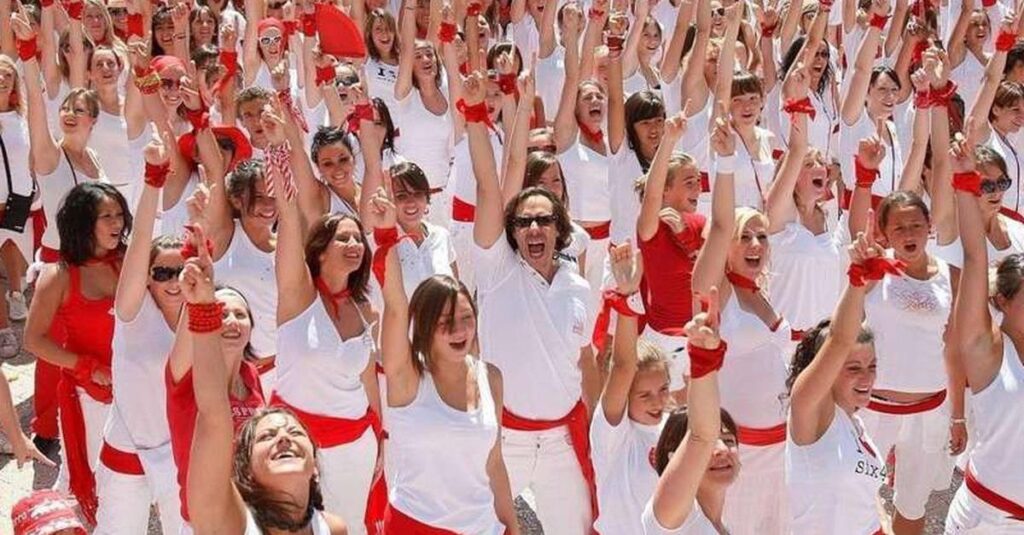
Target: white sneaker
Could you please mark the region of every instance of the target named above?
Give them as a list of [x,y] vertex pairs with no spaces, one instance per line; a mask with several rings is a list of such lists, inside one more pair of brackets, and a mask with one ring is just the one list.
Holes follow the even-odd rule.
[[9,327],[4,329],[0,329],[0,359],[9,359],[18,355],[20,351],[20,344],[13,330]]
[[19,291],[12,292],[8,292],[6,295],[9,307],[9,318],[13,321],[22,321],[26,319],[28,311],[25,297],[23,293]]

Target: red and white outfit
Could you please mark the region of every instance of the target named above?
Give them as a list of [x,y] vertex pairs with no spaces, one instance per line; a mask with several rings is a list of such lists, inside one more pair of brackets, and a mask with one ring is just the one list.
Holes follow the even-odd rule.
[[964,484],[958,490],[950,506],[946,522],[946,534],[996,535],[1024,533],[1024,472],[1021,468],[1021,460],[1024,455],[1024,428],[1020,424],[1024,408],[1024,368],[1012,339],[1004,335],[1002,363],[994,380],[979,392],[975,392],[971,400],[974,415],[975,445],[971,453]]
[[[60,239],[56,221],[58,211],[64,198],[71,189],[78,184],[89,180],[108,181],[101,167],[99,176],[91,177],[74,168],[65,151],[62,150],[56,168],[48,175],[37,175],[44,212],[49,223],[42,237],[42,250],[40,254],[43,262],[55,262],[59,259]],[[99,166],[98,160],[93,161]]]
[[875,396],[860,416],[884,459],[892,448],[896,459],[894,504],[903,517],[923,518],[930,491],[948,489],[955,459],[948,451],[950,410],[946,401],[947,376],[944,358],[943,334],[951,309],[953,299],[949,265],[937,259],[938,272],[928,280],[918,280],[908,276],[887,275],[872,288],[865,301],[866,318],[874,333],[876,351],[879,356],[875,391],[881,390],[932,395],[917,403],[899,404]]
[[[748,148],[739,136],[736,136],[735,155],[736,164],[734,173],[735,187],[735,205],[749,207],[759,210],[764,210],[765,200],[774,177],[776,163],[772,157],[771,136],[770,132],[762,128],[754,126],[756,145]],[[717,156],[713,156],[709,176],[709,184],[713,184],[717,171]]]
[[590,289],[573,264],[560,261],[550,283],[526,263],[502,235],[489,249],[474,247],[480,317],[478,333],[482,357],[499,368],[504,376],[503,451],[513,496],[530,486],[536,499],[536,513],[546,532],[573,535],[589,532],[593,519],[592,488],[584,474],[592,477],[586,409],[581,400],[580,350],[589,345],[588,326],[593,324],[594,314],[588,307]]
[[[838,137],[841,120],[835,89],[832,82],[826,82],[822,95],[813,87],[808,96],[815,111],[813,116],[808,115],[807,128],[807,139],[811,148],[817,148],[829,158],[845,154],[855,154],[855,152],[847,153],[840,150]],[[782,84],[777,84],[767,96],[764,115],[769,128],[784,145],[788,145],[788,136],[790,124],[790,116],[782,111],[783,101],[781,94]],[[851,127],[843,125],[841,130],[846,131]],[[830,53],[834,55],[836,51],[830,47]],[[852,179],[852,173],[848,179]]]
[[604,266],[609,244],[611,212],[608,184],[608,158],[594,151],[582,143],[578,142],[558,156],[565,178],[565,186],[569,201],[569,212],[576,222],[598,223],[589,227],[584,227],[590,239],[586,252],[586,270],[584,275],[593,290],[595,305],[602,285]]
[[786,382],[790,347],[790,328],[784,319],[771,328],[756,314],[743,310],[734,292],[721,310],[721,337],[730,341],[727,355],[719,374],[722,407],[732,415],[738,427],[739,453],[742,468],[735,482],[728,489],[723,520],[739,533],[787,533],[784,459],[786,424],[785,410],[782,400],[787,392]]
[[487,463],[498,437],[499,426],[486,364],[472,356],[466,356],[467,364],[473,372],[479,397],[474,409],[465,411],[455,409],[446,403],[439,394],[429,372],[422,373],[415,399],[404,407],[385,407],[389,436],[387,451],[389,494],[384,529],[385,535],[400,535],[429,533],[499,535],[506,530],[496,516]]
[[836,405],[833,418],[827,430],[815,443],[803,446],[794,443],[791,436],[787,434],[785,458],[786,480],[791,521],[790,527],[794,535],[837,533],[853,535],[875,535],[882,532],[875,496],[886,477],[885,461],[879,458],[875,446],[865,432],[858,416],[851,416]]
[[[468,138],[464,137],[454,148],[454,164],[452,170],[452,186],[453,191],[452,206],[451,239],[457,258],[466,259],[459,267],[459,278],[472,292],[475,288],[475,263],[468,261],[472,256],[472,251],[475,247],[473,233],[476,203],[476,182],[469,150]],[[503,157],[503,148],[501,136],[493,130],[489,130],[489,139],[494,156],[495,162],[501,162]]]
[[652,501],[648,501],[643,510],[641,519],[643,531],[643,535],[720,535],[719,531],[704,513],[698,502],[695,500],[690,513],[682,525],[675,529],[665,529],[654,516]]
[[164,368],[174,340],[174,334],[148,290],[137,313],[131,320],[116,318],[113,339],[112,372],[117,379],[113,388],[113,403],[107,422],[97,475],[97,485],[100,502],[97,518],[97,533],[129,534],[147,531],[151,504],[158,504],[162,528],[168,534],[177,534],[182,524],[176,481],[177,474],[171,450],[170,431],[167,420]]
[[768,237],[771,248],[771,281],[769,287],[770,299],[775,309],[789,321],[794,341],[801,339],[803,331],[813,328],[822,320],[831,316],[845,284],[844,275],[847,259],[843,238],[844,234],[843,227],[826,213],[826,229],[822,234],[815,235],[799,221],[791,221],[780,231]]
[[267,252],[260,250],[249,238],[245,232],[240,220],[235,219],[231,242],[223,254],[214,264],[217,275],[217,281],[237,290],[244,296],[251,310],[253,324],[250,343],[255,357],[260,358],[274,355],[277,349],[276,339],[277,287],[273,251]]
[[[401,135],[396,138],[397,151],[408,160],[417,164],[425,172],[431,191],[431,206],[427,217],[433,223],[447,228],[451,220],[451,193],[449,178],[452,163],[453,145],[453,126],[451,114],[446,111],[437,116],[425,107],[418,90],[413,89],[403,100],[397,102],[396,107],[391,108],[391,113],[401,127]],[[447,100],[447,89],[443,87],[439,89]]]
[[[884,155],[878,166],[878,176],[871,188],[872,198],[875,203],[892,192],[898,190],[905,161],[905,155],[902,149],[895,122],[891,119],[884,121],[892,143],[887,143],[878,132],[875,120],[865,111],[853,125],[842,125],[839,136],[839,162],[846,188],[846,198],[841,200],[841,206],[847,208],[855,187],[856,177],[854,157],[857,153],[859,141],[870,136],[877,135],[881,138],[884,149]],[[845,216],[843,226],[847,227]]]
[[[421,243],[417,245],[412,239],[402,239],[395,245],[402,271],[403,285],[407,298],[411,299],[413,293],[422,282],[433,275],[446,275],[455,277],[451,267],[456,261],[456,254],[449,231],[444,228],[426,221],[422,221],[426,230]],[[376,243],[371,241],[371,248],[376,249]]]
[[[4,173],[0,178],[0,199],[6,200],[11,193],[27,196],[33,193],[33,179],[31,171],[27,164],[29,157],[29,140],[25,125],[26,119],[14,111],[0,112],[0,138],[3,144],[3,151],[0,155],[7,163],[0,172]],[[26,263],[31,263],[33,258],[33,244],[34,234],[32,222],[30,218],[21,234],[8,229],[0,229],[0,245],[10,241],[17,247]],[[18,291],[20,288],[12,288],[11,291]],[[8,188],[8,179],[12,187]]]
[[652,464],[654,450],[664,423],[664,418],[660,425],[644,425],[632,420],[624,413],[618,425],[613,426],[607,420],[603,409],[598,405],[594,413],[590,432],[594,465],[598,491],[599,515],[594,524],[594,529],[600,534],[644,535],[639,520],[645,505],[652,496],[659,477]]
[[375,428],[379,427],[379,417],[370,409],[361,376],[367,366],[374,347],[372,328],[361,316],[364,328],[363,333],[345,340],[341,338],[321,298],[317,297],[303,313],[278,327],[277,379],[271,404],[290,407],[310,430],[311,436],[319,447],[320,485],[323,492],[325,508],[345,518],[352,534],[365,534],[364,517],[378,450]]

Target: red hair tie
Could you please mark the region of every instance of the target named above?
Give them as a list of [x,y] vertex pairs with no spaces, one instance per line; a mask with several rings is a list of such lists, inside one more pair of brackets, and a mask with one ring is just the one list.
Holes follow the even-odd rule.
[[37,37],[32,37],[31,39],[23,40],[17,40],[17,46],[19,59],[24,62],[26,62],[36,58],[37,50]]
[[592,337],[592,343],[599,354],[603,352],[606,346],[606,335],[610,322],[612,310],[616,311],[620,316],[631,317],[636,317],[639,315],[628,306],[627,297],[613,290],[605,290],[603,294],[602,307],[596,319],[594,330]]
[[479,16],[482,11],[482,4],[478,2],[472,2],[467,5],[466,12],[466,16]]
[[442,22],[438,31],[438,38],[441,43],[452,43],[457,35],[457,29],[454,23],[446,22]]
[[690,373],[691,379],[698,379],[718,370],[722,367],[727,347],[727,343],[721,339],[719,346],[714,349],[709,349],[696,346],[691,343],[687,343],[687,351],[690,361]]
[[851,264],[848,270],[848,274],[851,285],[855,287],[862,287],[869,281],[876,281],[880,280],[887,274],[895,276],[901,276],[906,265],[903,261],[881,257],[874,257],[866,260],[862,263],[856,264]]
[[784,112],[791,115],[799,113],[808,115],[811,120],[814,120],[816,116],[816,111],[809,97],[805,97],[801,99],[791,99],[786,101],[783,108]]
[[995,44],[996,50],[1000,52],[1006,52],[1012,49],[1017,41],[1017,34],[1010,32],[1001,32],[998,35]]
[[504,95],[515,95],[518,93],[517,84],[517,76],[513,73],[509,73],[507,74],[500,74],[497,79],[498,86]]
[[211,333],[220,330],[223,324],[223,312],[224,306],[222,302],[216,302],[209,303],[187,303],[188,321],[188,327],[190,332],[200,334]]
[[482,102],[472,105],[467,104],[464,99],[459,99],[456,104],[457,109],[464,117],[466,123],[482,123],[493,129],[494,127],[489,114],[486,103]]
[[374,118],[374,106],[366,101],[365,103],[360,103],[355,105],[347,120],[348,130],[353,133],[357,133],[360,128],[360,121],[365,120],[372,121]]
[[166,182],[170,169],[169,161],[158,165],[154,165],[147,162],[145,163],[144,180],[145,184],[149,185],[156,188],[162,188]]
[[316,67],[316,85],[319,86],[326,84],[335,82],[336,78],[336,72],[333,65],[328,65],[324,66],[320,66]]
[[886,15],[873,14],[869,22],[869,26],[876,28],[883,31],[890,17]]
[[854,161],[855,169],[856,187],[861,188],[872,188],[875,180],[879,177],[880,173],[878,169],[871,169],[866,167],[861,161],[859,157],[855,156]]
[[[182,238],[184,243],[180,251],[180,253],[183,259],[187,260],[198,256],[198,251],[195,247],[192,237],[193,229],[192,225],[185,225],[185,232]],[[212,256],[214,248],[214,245],[211,239],[207,238],[205,245],[209,254]]]
[[954,173],[952,183],[954,190],[965,192],[977,197],[981,197],[981,182],[982,178],[980,173],[976,171],[967,171],[969,172]]

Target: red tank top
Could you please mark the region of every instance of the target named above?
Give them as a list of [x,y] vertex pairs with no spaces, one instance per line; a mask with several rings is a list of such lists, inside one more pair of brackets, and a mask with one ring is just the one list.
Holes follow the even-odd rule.
[[[112,342],[114,330],[114,296],[97,299],[88,299],[82,295],[80,266],[68,265],[70,285],[67,297],[58,310],[55,320],[65,326],[67,335],[64,345],[65,349],[76,354],[87,355],[97,358],[105,366],[110,367],[112,358]],[[85,388],[92,397],[104,403],[110,403],[112,396],[110,387],[97,387],[97,385],[78,385]],[[101,395],[104,390],[106,395]]]
[[683,326],[692,318],[692,276],[697,254],[703,242],[702,235],[705,218],[698,214],[683,214],[684,231],[674,234],[668,224],[660,221],[656,234],[648,241],[638,241],[644,264],[644,281],[646,289],[643,293],[647,322],[657,332],[674,329],[682,330]]
[[[186,493],[188,468],[197,412],[194,394],[192,370],[188,371],[179,382],[175,384],[168,364],[165,368],[165,383],[167,390],[167,414],[171,437],[172,453],[177,469],[182,518],[189,521]],[[249,396],[244,399],[229,398],[232,412],[232,417],[236,434],[247,419],[259,409],[266,405],[259,378],[258,372],[253,364],[243,360],[239,371],[244,385],[249,389]]]

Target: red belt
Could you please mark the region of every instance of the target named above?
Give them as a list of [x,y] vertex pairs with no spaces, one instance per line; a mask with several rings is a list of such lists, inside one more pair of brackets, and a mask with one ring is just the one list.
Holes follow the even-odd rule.
[[916,414],[930,411],[942,405],[946,397],[946,389],[919,401],[907,404],[898,404],[872,397],[867,408],[875,412],[893,415],[905,415]]
[[59,250],[53,249],[49,247],[45,246],[40,246],[40,260],[45,263],[55,263],[59,262],[61,258]]
[[591,239],[598,240],[606,239],[610,237],[610,220],[590,227],[583,227]]
[[568,429],[571,444],[581,468],[583,476],[589,488],[592,510],[592,518],[598,518],[598,505],[596,493],[596,482],[594,469],[590,456],[589,431],[589,424],[586,406],[581,400],[572,408],[568,414],[557,420],[533,420],[518,416],[503,407],[502,412],[502,425],[508,429],[533,432],[554,429],[565,425]]
[[386,509],[384,515],[384,520],[383,535],[460,535],[453,531],[428,525],[403,513],[389,504]]
[[740,444],[752,446],[769,446],[785,442],[787,425],[784,422],[776,426],[768,428],[750,428],[741,426],[737,426],[737,438]]
[[985,486],[977,479],[970,466],[968,465],[964,481],[969,491],[987,504],[1008,514],[1008,518],[1020,521],[1024,521],[1024,505],[1019,504],[999,494],[993,490]]
[[1000,209],[1000,214],[1001,214],[1014,220],[1019,222],[1024,223],[1024,218],[1021,214],[1016,211],[1009,208],[1004,207]]
[[305,412],[287,403],[275,392],[271,398],[270,404],[287,408],[295,414],[297,418],[308,427],[312,438],[320,448],[328,448],[350,443],[359,439],[371,427],[379,437],[380,421],[375,412],[368,408],[364,416],[358,419],[344,419]]
[[137,454],[122,451],[115,448],[105,441],[104,442],[100,454],[100,461],[108,468],[117,473],[129,475],[144,475],[144,469],[140,459]]
[[471,223],[475,221],[475,205],[468,203],[457,197],[453,197],[452,206],[452,217],[454,221]]
[[[852,190],[848,189],[845,189],[843,195],[841,205],[842,210],[849,210],[852,200]],[[883,198],[883,197],[878,195],[872,194],[871,197],[871,203],[872,209],[876,209]]]
[[709,177],[709,173],[701,171],[700,174],[701,191],[706,193],[711,191]]

